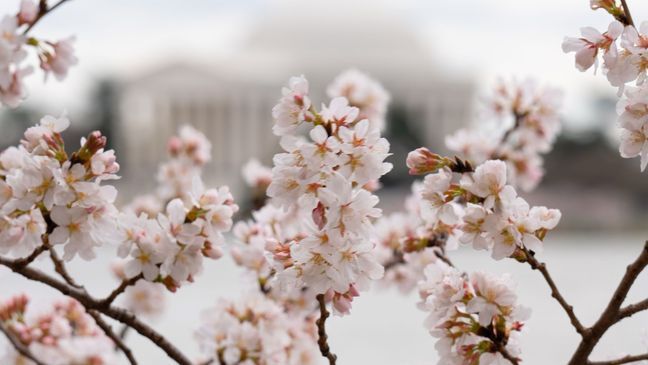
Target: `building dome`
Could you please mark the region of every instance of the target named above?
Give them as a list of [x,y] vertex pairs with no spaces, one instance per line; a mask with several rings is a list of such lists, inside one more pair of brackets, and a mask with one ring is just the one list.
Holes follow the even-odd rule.
[[435,68],[426,48],[419,39],[413,27],[399,14],[386,6],[381,6],[379,1],[307,0],[280,0],[266,3],[257,16],[257,21],[237,54],[225,64],[236,76],[269,83],[284,82],[291,75],[304,74],[310,79],[322,78],[327,81],[344,69],[357,68],[369,73],[387,84],[398,82],[397,78],[412,82],[433,77],[432,72]]

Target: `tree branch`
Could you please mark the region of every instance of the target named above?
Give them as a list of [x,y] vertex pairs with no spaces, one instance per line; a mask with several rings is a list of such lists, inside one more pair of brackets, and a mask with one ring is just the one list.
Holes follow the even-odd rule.
[[139,280],[143,278],[143,276],[140,272],[140,274],[132,278],[123,280],[121,284],[114,290],[102,301],[105,305],[109,305],[113,303],[116,298],[125,291],[128,287],[133,285]]
[[77,283],[69,274],[66,267],[64,262],[59,258],[54,248],[50,246],[49,249],[49,253],[52,261],[54,265],[55,271],[70,285],[74,287],[79,289],[83,289],[83,286]]
[[[60,0],[59,2],[48,8],[46,5],[45,7],[41,6],[39,12],[36,17],[34,21],[27,27],[23,33],[23,35],[25,35],[44,17],[69,0]],[[41,4],[43,3],[42,1]]]
[[127,346],[125,344],[113,330],[111,326],[102,318],[100,312],[93,310],[89,310],[88,314],[93,317],[98,326],[102,329],[105,334],[113,341],[118,349],[122,351],[127,358],[131,365],[136,365],[138,364],[130,348]]
[[637,303],[629,305],[620,309],[617,321],[619,321],[627,317],[629,317],[639,312],[646,310],[648,310],[648,298],[645,299]]
[[503,346],[499,344],[494,342],[495,343],[497,352],[499,352],[503,357],[514,365],[519,365],[520,361],[520,359],[516,357],[509,353],[507,349]]
[[626,25],[629,25],[634,27],[634,23],[628,6],[626,0],[621,0],[622,5],[624,12],[625,20]]
[[568,303],[562,295],[546,267],[546,264],[538,261],[528,249],[522,248],[526,256],[526,260],[533,270],[537,270],[541,273],[551,290],[551,295],[561,306],[569,318],[572,325],[578,333],[582,336],[585,334],[586,330],[577,317],[573,309],[573,306]]
[[589,356],[600,339],[611,326],[618,322],[620,314],[620,308],[634,282],[639,275],[648,264],[648,240],[637,259],[626,268],[626,272],[623,277],[604,311],[594,325],[585,332],[582,340],[572,357],[568,365],[579,365],[587,363]]
[[45,365],[44,363],[37,359],[25,345],[17,339],[15,337],[5,326],[5,325],[0,322],[0,330],[6,337],[19,354],[33,362],[38,365]]
[[328,342],[328,337],[326,332],[325,323],[330,314],[327,310],[325,301],[324,294],[318,294],[317,299],[319,304],[320,314],[320,318],[316,322],[318,330],[318,343],[320,351],[323,357],[327,358],[329,362],[329,365],[336,365],[337,356],[331,352]]
[[591,362],[587,362],[587,365],[618,365],[636,362],[638,362],[642,360],[648,360],[648,353],[644,353],[646,354],[636,355],[630,355],[620,358],[616,360],[606,361]]
[[15,261],[0,256],[0,264],[7,267],[26,278],[31,280],[40,282],[62,293],[79,301],[88,311],[95,310],[134,329],[141,335],[147,338],[161,349],[172,359],[179,365],[192,365],[192,362],[178,349],[165,338],[152,328],[141,321],[131,313],[123,309],[113,306],[104,300],[98,300],[92,297],[86,292],[55,279],[39,270],[28,267],[17,265]]

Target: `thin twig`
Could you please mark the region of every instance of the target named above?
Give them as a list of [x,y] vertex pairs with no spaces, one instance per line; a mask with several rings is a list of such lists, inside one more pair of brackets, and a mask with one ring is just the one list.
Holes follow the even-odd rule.
[[648,298],[645,299],[637,303],[629,305],[620,309],[617,321],[619,321],[627,317],[629,317],[639,312],[646,310],[648,310]]
[[[116,348],[122,351],[132,365],[138,365],[131,350],[124,343],[120,337],[116,335],[111,326],[102,319],[100,313],[89,309],[88,314],[93,317],[97,324],[109,338],[111,338],[115,344]],[[76,282],[69,274],[65,264],[58,256],[55,250],[50,247],[50,256],[54,264],[55,270],[68,284],[82,291],[87,294],[87,292],[84,287],[76,283]]]
[[41,246],[37,247],[30,255],[24,258],[15,260],[14,263],[17,267],[24,267],[28,265],[32,262],[39,256],[50,248],[49,244],[45,241]]
[[318,330],[318,343],[320,351],[323,357],[327,358],[330,365],[336,365],[337,356],[331,352],[328,342],[328,338],[325,325],[327,319],[330,315],[326,307],[326,302],[323,294],[318,294],[317,298],[319,305],[320,313],[320,317],[316,322]]
[[99,312],[95,310],[89,310],[88,312],[93,318],[97,324],[110,339],[114,342],[116,347],[124,353],[131,365],[136,365],[138,364],[131,350],[113,330],[111,325],[104,321]]
[[121,294],[129,287],[135,285],[136,282],[143,278],[143,276],[140,272],[140,274],[132,278],[123,280],[119,286],[108,295],[103,301],[105,305],[109,305],[113,303],[116,298]]
[[629,355],[615,360],[607,361],[587,362],[587,365],[620,365],[629,363],[638,362],[644,360],[648,360],[648,353],[638,355]]
[[612,325],[618,322],[619,318],[620,308],[626,298],[628,293],[638,276],[648,264],[648,240],[637,259],[626,268],[626,272],[621,280],[607,306],[594,325],[585,331],[582,340],[572,357],[568,365],[581,365],[587,363],[589,356],[600,339]]
[[172,359],[179,365],[192,365],[193,363],[177,348],[161,335],[152,328],[140,320],[130,312],[107,303],[103,300],[99,300],[92,297],[84,291],[73,287],[50,276],[42,271],[29,267],[23,267],[16,265],[15,261],[0,256],[0,264],[9,268],[13,271],[28,279],[40,282],[62,293],[75,299],[88,310],[96,310],[107,316],[116,320],[132,328],[141,335],[147,338],[161,349]]
[[625,21],[626,25],[629,25],[634,27],[634,23],[628,6],[626,0],[621,0],[622,6],[624,11]]
[[451,260],[448,257],[444,252],[435,251],[435,254],[437,258],[438,258],[449,266],[451,267],[455,267]]
[[76,282],[69,274],[65,265],[63,261],[59,257],[54,248],[50,246],[49,251],[51,259],[54,265],[55,271],[70,285],[74,287],[79,289],[83,289],[84,287]]
[[572,325],[578,333],[582,336],[585,334],[586,330],[577,317],[573,309],[573,306],[568,303],[562,295],[546,267],[545,263],[540,262],[525,248],[522,249],[526,255],[526,260],[533,270],[537,270],[541,273],[551,290],[551,294],[562,307],[570,319]]
[[499,352],[503,357],[514,365],[519,365],[520,361],[520,359],[516,357],[509,353],[505,346],[495,343],[497,352]]
[[527,113],[522,113],[514,112],[514,125],[505,132],[502,137],[499,144],[500,146],[503,145],[508,142],[508,140],[514,131],[519,128],[523,120],[527,117]]
[[5,324],[0,323],[0,330],[7,338],[10,342],[13,347],[24,357],[30,360],[38,365],[46,365],[36,358],[27,347],[14,336],[4,325]]
[[124,324],[119,333],[119,338],[124,341],[128,333],[130,327]]
[[52,6],[48,8],[40,8],[39,12],[33,22],[27,27],[23,33],[23,35],[25,35],[44,17],[69,0],[60,0],[59,2]]

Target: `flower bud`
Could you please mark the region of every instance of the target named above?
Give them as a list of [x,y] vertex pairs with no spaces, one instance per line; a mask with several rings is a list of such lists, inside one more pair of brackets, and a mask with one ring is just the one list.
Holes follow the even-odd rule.
[[409,153],[407,157],[406,163],[409,168],[409,175],[418,175],[436,172],[439,169],[449,165],[452,161],[437,154],[430,152],[426,147],[421,147]]

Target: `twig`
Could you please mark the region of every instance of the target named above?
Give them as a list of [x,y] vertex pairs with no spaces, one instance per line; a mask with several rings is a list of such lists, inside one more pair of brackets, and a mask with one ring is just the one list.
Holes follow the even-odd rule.
[[128,333],[130,327],[124,324],[119,333],[119,338],[124,341]]
[[99,312],[94,310],[89,310],[88,312],[94,319],[97,324],[103,331],[115,344],[118,349],[122,351],[127,358],[131,365],[137,365],[137,362],[130,348],[124,344],[122,340],[113,330],[111,325],[104,321]]
[[70,0],[60,0],[59,2],[52,6],[48,8],[47,6],[43,7],[41,5],[39,12],[33,22],[27,27],[23,33],[23,35],[27,34],[44,16],[50,13],[63,4]]
[[637,303],[629,305],[620,309],[617,321],[619,321],[627,317],[629,317],[635,314],[644,310],[648,310],[648,298],[645,299]]
[[48,275],[39,270],[28,267],[23,267],[16,265],[15,261],[0,256],[0,264],[7,267],[26,278],[31,280],[40,282],[62,293],[75,299],[88,310],[96,310],[107,316],[116,320],[132,328],[141,335],[147,338],[161,349],[172,359],[179,365],[192,365],[193,363],[178,349],[165,338],[148,325],[141,321],[131,313],[123,309],[113,306],[103,300],[99,300],[92,297],[85,291],[75,288]]
[[648,264],[648,241],[647,241],[638,257],[634,262],[627,266],[625,273],[606,308],[593,326],[586,330],[582,340],[572,357],[568,365],[581,365],[587,363],[589,356],[600,339],[611,326],[618,322],[619,318],[620,308],[634,282],[639,275]]
[[624,11],[625,21],[626,25],[629,25],[634,27],[634,23],[628,6],[626,0],[621,0],[622,6]]
[[38,365],[45,365],[44,363],[37,359],[25,345],[17,339],[15,337],[4,325],[5,324],[0,323],[0,332],[2,332],[10,342],[13,347],[24,357],[30,360]]
[[436,250],[435,249],[435,254],[437,258],[438,258],[449,266],[451,267],[455,267],[451,260],[445,254],[445,252],[440,252]]
[[506,143],[512,134],[516,129],[520,127],[522,120],[527,117],[527,113],[522,113],[514,112],[514,119],[515,117],[514,125],[505,132],[502,137],[499,144],[502,145]]
[[49,251],[51,259],[54,265],[55,271],[70,285],[74,287],[79,289],[83,289],[83,286],[79,284],[70,276],[64,263],[59,257],[54,248],[50,246]]
[[567,303],[567,302],[558,289],[545,264],[540,262],[525,248],[522,248],[526,256],[526,260],[533,270],[539,270],[551,289],[551,294],[562,307],[570,319],[572,325],[578,333],[584,336],[586,330],[577,317],[573,309],[573,306]]
[[114,290],[102,301],[105,305],[109,305],[113,303],[116,298],[125,291],[128,287],[133,285],[139,280],[143,278],[143,276],[140,272],[140,274],[132,278],[123,280],[121,284]]
[[646,354],[636,355],[630,355],[614,360],[609,361],[587,362],[587,365],[618,365],[630,363],[637,362],[644,360],[648,360],[648,353],[644,353]]
[[37,247],[30,255],[24,258],[20,259],[14,260],[14,264],[18,267],[24,267],[28,265],[32,262],[39,256],[50,248],[49,244],[45,241],[41,246]]
[[505,346],[495,343],[497,352],[499,352],[505,359],[509,361],[514,365],[519,365],[520,361],[520,359],[516,357],[509,353]]
[[336,365],[337,356],[331,352],[328,342],[328,337],[326,331],[325,324],[326,320],[330,315],[326,307],[326,303],[325,301],[324,294],[320,294],[316,297],[319,304],[320,313],[320,317],[316,322],[318,330],[318,343],[320,351],[323,357],[327,358],[330,365]]

